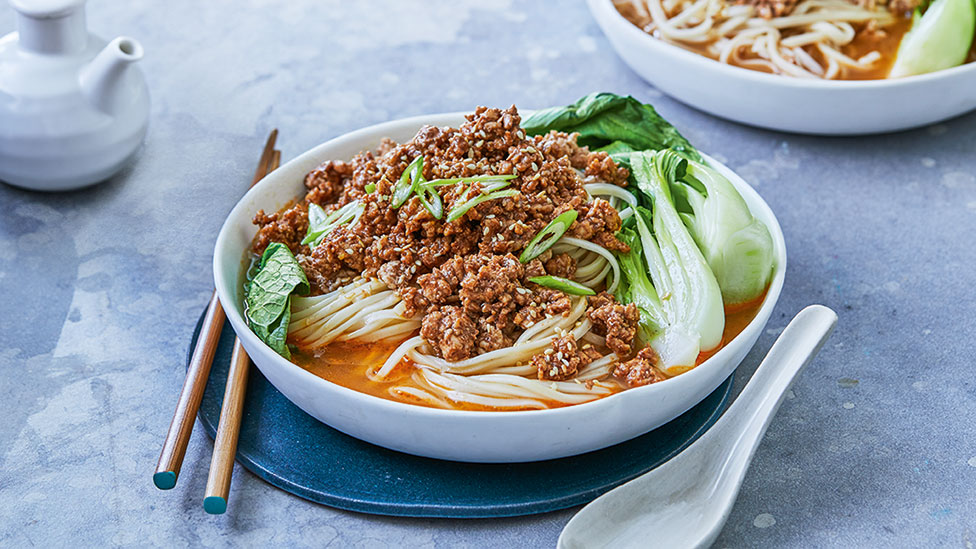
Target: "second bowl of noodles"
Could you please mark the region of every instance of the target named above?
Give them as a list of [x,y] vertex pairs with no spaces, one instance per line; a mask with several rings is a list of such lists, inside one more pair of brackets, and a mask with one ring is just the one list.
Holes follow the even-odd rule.
[[954,117],[976,108],[976,66],[971,34],[960,38],[954,54],[942,66],[924,55],[925,74],[896,76],[903,70],[895,66],[899,51],[911,22],[902,11],[891,11],[881,4],[871,7],[848,0],[804,0],[797,2],[735,2],[727,0],[587,0],[592,14],[622,60],[644,79],[677,100],[720,117],[755,126],[799,133],[834,135],[880,133],[917,127]]

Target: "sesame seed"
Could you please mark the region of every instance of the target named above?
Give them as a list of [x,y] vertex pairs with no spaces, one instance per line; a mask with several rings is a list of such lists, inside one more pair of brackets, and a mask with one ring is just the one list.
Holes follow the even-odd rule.
[[353,250],[350,248],[346,248],[345,251],[347,254],[351,255],[353,254]]
[[486,134],[483,129],[478,131],[477,135],[482,138],[486,138]]
[[536,153],[537,151],[534,147],[530,146],[529,146],[525,148],[525,152],[526,151],[530,153]]
[[532,170],[534,171],[538,171],[538,166],[534,161],[531,165]]
[[480,148],[481,147],[483,146],[484,142],[483,140],[480,140],[475,143],[475,146]]

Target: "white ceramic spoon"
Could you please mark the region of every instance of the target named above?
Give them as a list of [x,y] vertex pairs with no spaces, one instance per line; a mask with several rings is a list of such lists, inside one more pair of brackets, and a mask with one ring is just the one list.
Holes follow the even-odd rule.
[[804,309],[790,322],[739,396],[714,426],[685,450],[658,468],[603,495],[584,507],[565,527],[557,545],[562,549],[605,547],[707,547],[715,540],[727,519],[755,451],[794,378],[813,359],[833,330],[837,317],[833,311],[819,304]]

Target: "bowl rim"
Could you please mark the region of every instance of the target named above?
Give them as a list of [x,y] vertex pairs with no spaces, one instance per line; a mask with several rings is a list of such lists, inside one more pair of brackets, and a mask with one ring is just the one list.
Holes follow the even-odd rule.
[[[731,361],[730,357],[750,332],[763,329],[780,297],[785,279],[787,257],[784,233],[774,212],[754,188],[729,168],[706,154],[701,153],[708,163],[728,177],[750,206],[756,205],[761,212],[752,211],[766,223],[772,237],[776,262],[770,284],[756,315],[739,334],[701,364],[689,371],[655,384],[631,388],[591,401],[562,407],[537,410],[497,411],[443,409],[406,403],[375,396],[343,386],[316,375],[279,355],[251,331],[241,313],[241,305],[235,301],[231,306],[223,306],[228,321],[246,347],[261,349],[277,367],[286,369],[313,385],[339,392],[380,412],[407,413],[432,419],[462,418],[478,422],[550,416],[575,413],[588,414],[619,405],[625,399],[640,398],[647,394],[664,390],[676,392],[678,383],[693,387]],[[213,269],[216,291],[222,304],[231,299],[233,294],[224,282],[228,269],[241,269],[244,250],[235,251],[227,268],[221,259],[228,254],[228,240],[243,216],[250,220],[254,212],[246,212],[252,197],[274,186],[296,183],[287,174],[289,165],[294,170],[299,165],[330,160],[326,155],[330,149],[357,143],[361,151],[393,132],[407,128],[419,128],[426,124],[441,126],[460,122],[467,111],[406,117],[372,125],[337,136],[304,152],[265,177],[250,189],[235,205],[223,222],[214,246]],[[231,280],[239,280],[239,271],[232,273]],[[730,369],[730,373],[739,367],[741,360]],[[533,111],[526,109],[519,112],[524,115]],[[688,401],[688,408],[697,404]]]
[[833,80],[798,78],[761,72],[723,63],[654,37],[643,31],[620,14],[613,5],[613,0],[587,0],[590,10],[604,34],[609,34],[601,19],[602,14],[609,23],[614,25],[655,52],[678,57],[683,61],[701,66],[706,70],[718,71],[729,77],[750,80],[760,83],[786,88],[818,90],[871,90],[907,87],[924,84],[930,81],[951,78],[964,74],[976,72],[976,61],[928,73],[904,77],[863,80]]

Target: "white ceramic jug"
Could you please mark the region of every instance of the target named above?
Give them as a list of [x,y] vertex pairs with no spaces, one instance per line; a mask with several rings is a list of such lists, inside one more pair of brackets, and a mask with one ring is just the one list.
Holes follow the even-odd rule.
[[146,133],[149,114],[149,97],[143,75],[134,64],[144,55],[141,45],[133,38],[119,37],[108,43],[87,32],[84,9],[85,0],[9,0],[17,14],[17,31],[0,39],[0,181],[30,189],[53,191],[74,189],[105,180],[120,169],[139,147]]

